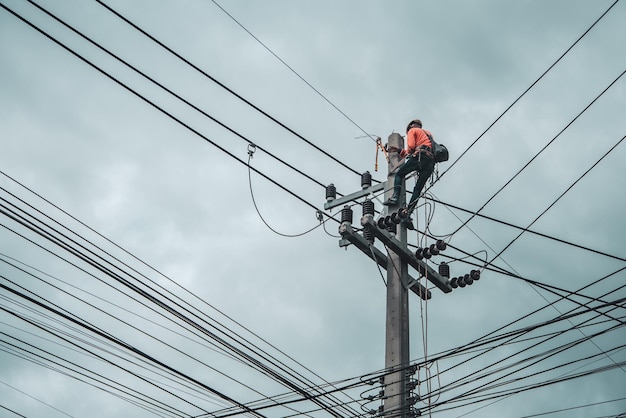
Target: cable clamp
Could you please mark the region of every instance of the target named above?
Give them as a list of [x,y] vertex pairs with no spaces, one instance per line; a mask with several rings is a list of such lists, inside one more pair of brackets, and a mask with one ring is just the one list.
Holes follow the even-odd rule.
[[253,143],[249,143],[248,146],[248,154],[250,158],[252,158],[256,150],[256,145]]

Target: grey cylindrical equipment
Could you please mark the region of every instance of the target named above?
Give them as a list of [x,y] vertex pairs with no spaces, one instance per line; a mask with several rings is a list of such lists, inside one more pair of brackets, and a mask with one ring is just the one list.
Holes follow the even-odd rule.
[[365,189],[371,186],[372,184],[372,177],[369,171],[367,171],[361,175],[361,185],[362,189]]
[[332,183],[327,186],[326,187],[326,201],[329,202],[336,199],[336,187]]

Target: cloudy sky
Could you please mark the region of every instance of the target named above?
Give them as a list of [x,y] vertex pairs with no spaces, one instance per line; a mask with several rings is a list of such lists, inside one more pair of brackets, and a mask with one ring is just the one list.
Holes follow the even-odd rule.
[[[453,276],[481,267],[480,282],[445,295],[435,287],[427,304],[410,293],[410,358],[419,366],[418,410],[436,417],[520,417],[525,416],[614,417],[626,414],[626,333],[624,329],[626,196],[623,190],[626,124],[626,3],[612,0],[286,1],[199,0],[171,1],[0,1],[0,416],[55,417],[225,416],[231,413],[252,416],[355,416],[379,408],[380,372],[384,369],[386,273],[354,246],[338,247],[338,209],[324,211],[325,185],[333,183],[342,196],[360,190],[360,173],[370,171],[377,182],[386,180],[387,165],[381,153],[375,172],[375,137],[387,138],[417,116],[450,151],[451,160],[438,166],[439,176],[415,214],[419,233],[408,234],[412,248],[443,237],[451,247],[432,262],[449,261]],[[358,227],[362,200],[353,203],[354,227]],[[319,400],[303,400],[306,394],[320,394]],[[378,195],[375,210],[384,210]]]

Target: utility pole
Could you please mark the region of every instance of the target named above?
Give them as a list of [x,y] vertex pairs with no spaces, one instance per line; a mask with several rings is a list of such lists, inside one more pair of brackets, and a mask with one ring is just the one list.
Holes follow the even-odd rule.
[[[410,360],[409,347],[409,320],[408,297],[408,266],[406,261],[390,249],[389,254],[389,264],[387,268],[386,328],[385,361],[385,369],[390,370],[399,370],[385,376],[384,404],[383,417],[409,417],[409,411],[410,407],[407,403],[408,394],[407,387],[407,372]],[[393,192],[395,170],[400,162],[399,152],[389,152],[387,187],[385,198],[389,198]],[[394,133],[388,137],[388,150],[401,150],[404,146],[404,141],[400,134]],[[402,246],[406,248],[407,240],[407,230],[405,222],[396,225],[396,237]],[[396,206],[390,206],[388,210],[398,209],[405,203],[404,180],[402,186],[402,192]]]
[[[339,247],[353,245],[387,271],[386,296],[385,368],[389,373],[385,375],[383,384],[384,390],[381,398],[384,402],[375,417],[412,418],[420,414],[412,405],[419,400],[413,393],[416,382],[411,382],[411,377],[415,370],[410,364],[408,290],[425,300],[432,298],[431,292],[416,279],[409,274],[409,267],[414,269],[444,293],[450,293],[454,288],[467,286],[480,279],[480,272],[476,269],[464,275],[450,279],[449,265],[441,263],[437,272],[425,261],[446,248],[445,242],[440,240],[426,248],[419,248],[413,253],[407,249],[407,223],[403,222],[399,210],[406,203],[404,178],[401,185],[402,191],[396,205],[386,207],[377,221],[374,221],[374,202],[369,198],[384,190],[386,199],[393,193],[395,171],[402,162],[398,151],[404,148],[404,140],[401,135],[394,133],[388,137],[387,149],[388,161],[388,172],[387,181],[372,186],[372,180],[369,172],[363,174],[361,180],[361,190],[337,199],[335,186],[331,184],[326,189],[326,202],[324,206],[326,210],[344,205],[341,211],[340,239]],[[361,204],[364,213],[361,218],[362,234],[352,228],[353,212],[349,204],[364,198]],[[384,252],[374,246],[375,239],[386,247]]]

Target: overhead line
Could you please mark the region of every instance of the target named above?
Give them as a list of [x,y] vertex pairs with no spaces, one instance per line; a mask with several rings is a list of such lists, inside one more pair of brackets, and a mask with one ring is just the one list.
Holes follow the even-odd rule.
[[52,13],[36,3],[32,0],[26,0],[31,4],[76,34],[116,60],[132,70],[185,104],[244,141],[267,154],[271,157],[315,183],[322,187],[327,187],[325,185],[279,157],[254,142],[192,103],[139,69],[104,47]]
[[524,230],[525,232],[545,238],[570,246],[620,261],[626,262],[626,258],[610,254],[597,250],[559,238],[552,236],[527,228],[526,228],[501,220],[482,214],[477,213],[443,201],[427,196],[425,198],[434,202],[442,204],[445,206],[467,213],[474,214],[478,217],[520,230]]
[[[137,92],[130,87],[106,72],[79,54],[74,51],[58,40],[51,36],[41,29],[19,15],[1,3],[1,7],[48,38],[102,74],[138,97],[200,137],[239,162],[246,165],[246,163],[208,138],[179,119]],[[255,172],[311,207],[317,210],[317,207],[313,205],[301,197],[275,181],[258,170],[254,168],[251,169]],[[332,219],[337,220],[331,217]]]
[[306,79],[297,72],[264,43],[258,38],[242,24],[231,14],[220,5],[216,0],[212,0],[213,3],[246,32],[277,59],[294,74],[329,104],[364,134],[375,142],[376,140],[372,135],[368,133],[352,119],[340,109],[323,94],[306,80]]
[[243,97],[227,86],[219,81],[172,49],[124,16],[100,0],[94,0],[99,4],[125,22],[173,55],[198,72],[237,98],[289,132],[329,158],[354,173],[360,176],[362,174],[350,167],[295,131]]
[[[3,4],[0,4],[2,8],[58,45],[100,73],[125,89],[157,110],[170,118],[176,122],[243,165],[247,165],[245,161],[239,158],[204,135],[180,119],[158,105],[94,64],[90,61],[73,50],[12,10]],[[252,167],[253,171],[307,205],[318,211],[317,207],[260,171]]]
[[604,154],[602,156],[563,192],[543,211],[525,228],[520,233],[517,237],[516,237],[500,251],[497,255],[492,258],[492,261],[499,257],[519,238],[538,220],[547,212],[570,190],[595,167],[610,153],[615,149],[626,139],[626,134]]
[[472,148],[513,106],[545,76],[553,67],[565,57],[565,55],[577,45],[591,30],[620,0],[615,0],[604,12],[601,16],[597,18],[587,30],[555,61],[525,90],[515,99],[513,103],[506,108],[485,130],[470,145],[438,178],[441,178]]
[[452,233],[453,234],[457,232],[473,219],[475,215],[479,213],[503,190],[520,174],[541,154],[566,130],[582,115],[598,100],[618,81],[626,74],[626,70],[624,70],[586,106],[562,129],[542,148],[516,173],[487,200],[474,214],[474,215],[467,220]]

